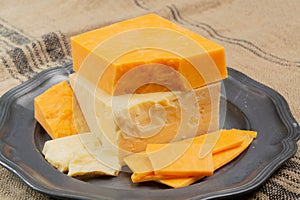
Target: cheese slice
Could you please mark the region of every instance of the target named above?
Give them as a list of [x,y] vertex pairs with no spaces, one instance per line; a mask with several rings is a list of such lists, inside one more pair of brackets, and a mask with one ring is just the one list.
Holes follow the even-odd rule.
[[[78,35],[71,38],[72,57],[74,70],[90,81],[97,85],[106,92],[112,95],[119,95],[129,93],[140,93],[182,90],[189,90],[192,88],[198,88],[221,80],[227,77],[224,48],[221,46],[197,34],[154,14],[149,14],[121,22],[95,30]],[[127,77],[124,81],[120,81],[123,77]]]
[[203,144],[192,143],[191,145],[169,143],[171,144],[164,145],[166,144],[148,144],[146,151],[150,160],[155,174],[160,175],[166,175],[176,177],[201,176],[209,176],[213,174],[214,167],[213,162],[212,156],[212,152],[210,152],[203,157],[200,158],[198,155],[201,148]]
[[213,154],[232,148],[239,146],[243,143],[245,137],[255,137],[256,132],[252,131],[242,131],[237,129],[233,129],[227,130],[221,129],[223,130],[220,130],[192,138],[184,140],[175,143],[206,143],[207,145],[203,147],[207,148],[207,151],[212,151]]
[[88,132],[89,129],[83,116],[77,101],[73,94],[72,90],[66,81],[63,81],[53,86],[43,93],[38,96],[34,99],[34,114],[35,118],[43,127],[52,138],[58,138],[67,136],[79,133]]
[[[193,143],[202,144],[205,142],[210,142],[205,140],[207,136],[207,135],[212,134],[217,134],[216,133],[220,135],[214,143],[215,144],[211,150],[213,154],[214,155],[220,152],[237,147],[239,147],[244,141],[246,136],[247,137],[254,138],[255,136],[250,134],[254,134],[256,132],[248,131],[243,131],[235,129],[232,129],[228,130],[221,130],[207,134],[202,135],[194,138],[182,140],[183,141],[174,142],[174,144],[180,144],[185,143],[189,145]],[[125,162],[132,171],[137,174],[141,174],[145,173],[145,175],[151,171],[153,171],[153,169],[147,154],[145,153],[147,152],[142,152],[138,153],[132,154],[124,158]],[[182,146],[185,147],[189,147],[187,146]]]
[[[234,129],[228,130],[220,130],[220,136],[216,144],[212,149],[213,155],[214,170],[218,169],[229,162],[235,158],[249,146],[254,138],[256,138],[257,134],[255,131],[250,131]],[[143,152],[142,153],[132,154],[123,159],[133,173],[131,177],[132,181],[133,182],[156,181],[170,186],[176,188],[187,186],[204,177],[205,176],[194,176],[190,177],[174,178],[174,176],[159,175],[154,173],[152,165],[147,153]],[[189,139],[178,142],[176,142],[177,144],[194,142],[192,143],[203,143],[205,139],[206,135],[202,135],[192,139]]]
[[146,152],[141,152],[139,153],[135,153],[128,156],[124,158],[124,161],[129,168],[130,168],[133,173],[131,177],[131,179],[133,183],[138,182],[150,181],[145,178],[150,175],[151,179],[149,180],[159,179],[157,174],[155,177],[152,165]]
[[142,94],[111,96],[80,75],[70,75],[70,81],[71,85],[82,109],[83,114],[87,121],[90,130],[98,136],[103,146],[108,148],[112,148],[119,152],[121,163],[123,157],[129,153],[144,151],[148,143],[165,143],[193,137],[207,132],[211,132],[217,130],[219,126],[218,117],[219,113],[220,83],[216,83],[211,85],[188,92],[162,92]]
[[[68,172],[68,176],[91,175],[109,175],[116,176],[120,170],[115,167],[119,165],[118,161],[117,156],[101,147],[101,143],[93,133],[82,133],[80,134],[74,135],[56,139],[47,141],[44,146],[42,152],[45,156],[45,159],[53,166],[62,172]],[[110,158],[110,162],[104,162],[99,158],[103,155]],[[106,165],[108,163],[111,165]],[[110,163],[115,163],[113,165]]]
[[[240,146],[236,147],[214,154],[213,155],[214,170],[216,170],[225,165],[229,162],[236,158],[239,155],[250,145],[254,138],[252,137],[245,137],[243,142]],[[200,177],[177,178],[171,179],[162,179],[157,181],[161,183],[170,186],[174,188],[178,188],[187,186],[203,178],[203,176],[198,176]],[[149,176],[145,178],[151,181],[151,175],[148,175]]]

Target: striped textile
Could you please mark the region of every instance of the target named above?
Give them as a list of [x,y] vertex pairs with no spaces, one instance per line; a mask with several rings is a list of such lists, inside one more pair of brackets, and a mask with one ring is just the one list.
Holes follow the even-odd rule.
[[[7,35],[1,36],[0,34],[0,43],[4,43],[4,41],[21,41],[17,43],[10,42],[10,44],[13,48],[9,50],[5,49],[0,49],[3,51],[0,55],[0,64],[1,68],[0,81],[2,82],[0,86],[0,94],[2,94],[11,88],[33,77],[38,73],[46,69],[53,67],[62,66],[66,64],[71,62],[70,48],[69,44],[64,35],[60,32],[52,32],[44,35],[39,39],[35,41],[31,42],[25,37],[12,29],[8,30],[6,26],[6,34],[8,31],[11,36],[4,37]],[[26,44],[21,46],[20,43]],[[12,32],[16,34],[11,34]],[[15,39],[18,37],[20,39]]]

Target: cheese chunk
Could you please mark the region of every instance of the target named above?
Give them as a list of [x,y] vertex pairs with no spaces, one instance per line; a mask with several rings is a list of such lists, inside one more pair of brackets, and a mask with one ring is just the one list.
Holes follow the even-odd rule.
[[66,81],[64,81],[53,86],[46,91],[42,94],[38,96],[34,99],[34,114],[35,118],[43,127],[52,138],[58,138],[67,136],[79,133],[88,132],[89,129],[83,116],[77,101],[73,94],[72,90]]
[[[70,160],[68,168],[69,168],[68,172],[68,176],[87,176],[106,175],[117,176],[119,172],[120,171],[113,168],[107,163],[106,163],[102,161],[104,160],[98,159],[96,159],[100,157],[94,154],[97,152],[91,152],[86,149],[81,149],[77,151],[76,150],[76,155]],[[112,156],[111,160],[115,160],[115,164],[117,165],[119,164],[116,155],[109,154],[107,154]],[[99,149],[101,148],[100,146]]]
[[207,87],[199,88],[190,92],[180,92],[176,93],[168,92],[164,92],[141,94],[113,96],[109,95],[81,76],[71,75],[70,82],[76,96],[81,106],[83,114],[86,119],[91,132],[95,133],[100,139],[104,147],[115,148],[115,151],[119,151],[121,162],[123,157],[129,153],[144,151],[148,143],[165,143],[193,137],[207,132],[211,132],[217,130],[219,126],[218,117],[219,113],[220,83],[213,84]]
[[[78,35],[71,38],[73,69],[111,95],[119,95],[129,93],[135,88],[137,93],[141,93],[167,91],[172,87],[171,91],[180,90],[188,90],[192,88],[198,88],[223,79],[227,77],[224,48],[221,46],[199,35],[154,14],[149,14],[121,22],[95,30]],[[126,73],[128,81],[123,81],[120,85],[118,82]],[[168,70],[160,66],[165,66],[170,69]],[[134,73],[127,75],[133,69]],[[119,87],[117,91],[115,90],[117,85]]]
[[[97,138],[93,133],[83,133],[79,134],[56,139],[47,141],[44,146],[42,153],[45,155],[45,159],[53,166],[57,168],[60,172],[69,172],[68,174],[69,176],[90,175],[109,175],[116,176],[119,170],[115,167],[120,168],[118,162],[117,156],[102,148],[100,142]],[[110,162],[104,161],[98,157],[103,155],[110,158]],[[112,165],[106,165],[108,164],[115,163]]]

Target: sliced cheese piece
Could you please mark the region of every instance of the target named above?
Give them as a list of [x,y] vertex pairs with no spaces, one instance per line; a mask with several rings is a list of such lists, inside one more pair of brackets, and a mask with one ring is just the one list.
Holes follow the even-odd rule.
[[165,175],[177,177],[200,176],[209,176],[213,174],[213,165],[212,154],[211,152],[201,158],[198,155],[201,148],[204,144],[198,144],[194,143],[190,145],[178,144],[170,144],[166,145],[162,144],[148,144],[146,151],[150,160],[155,174],[161,175]]
[[[155,175],[150,161],[147,154],[144,152],[136,153],[128,156],[124,158],[125,163],[127,164],[130,169],[134,172],[131,178],[133,182],[140,182],[152,180],[156,180],[156,181],[170,178],[170,177],[159,175]],[[244,131],[236,132],[234,128],[230,130],[223,130],[217,131],[213,133],[208,133],[210,134],[221,133],[215,145],[212,150],[213,155],[219,152],[223,151],[240,146],[244,141],[245,136]],[[205,135],[197,136],[197,137],[176,142],[177,144],[182,143],[189,142],[200,143],[200,144],[204,142],[206,137],[206,133]]]
[[199,180],[205,177],[206,176],[200,176],[198,177],[194,177],[182,178],[166,179],[160,180],[156,182],[158,182],[169,186],[175,188],[179,188],[184,187],[190,185]]
[[[253,131],[249,131],[234,129],[228,130],[222,130],[219,138],[213,150],[213,156],[214,170],[218,169],[229,162],[235,158],[241,153],[250,145],[252,141],[257,135],[257,133]],[[158,175],[154,173],[152,167],[151,162],[148,156],[149,155],[144,152],[136,154],[133,154],[125,158],[124,161],[133,172],[132,177],[131,175],[132,182],[156,181],[172,187],[177,188],[187,186],[199,180],[205,176],[198,176],[179,178],[175,178],[171,176]],[[206,135],[203,135],[195,138],[194,142],[203,142]],[[179,143],[190,141],[190,139],[178,142]]]
[[[144,83],[144,78],[147,82],[146,85],[136,88],[138,93],[159,92],[169,90],[165,86],[172,86],[179,90],[183,88],[188,89],[201,87],[223,79],[227,77],[224,48],[221,46],[199,35],[154,14],[149,14],[140,17],[120,22],[95,30],[78,35],[71,38],[72,57],[74,70],[78,72],[83,76],[111,95],[119,95],[128,93],[132,93],[133,84],[138,83]],[[130,81],[125,81],[116,93],[115,89],[121,78],[131,70],[134,70],[135,75],[128,77]],[[186,86],[185,81],[181,81],[178,77],[175,72],[181,74],[188,82],[190,86]],[[153,70],[153,66],[157,66],[160,70]],[[167,85],[155,84],[156,80],[160,83],[164,83]],[[161,65],[171,69],[160,68]],[[146,67],[142,70],[139,70],[140,67]]]
[[66,81],[63,81],[53,86],[43,93],[34,99],[34,114],[35,118],[43,127],[52,138],[58,138],[80,133],[88,132],[89,130],[76,99],[73,95],[72,90]]
[[131,179],[133,183],[138,182],[150,181],[146,178],[149,174],[152,179],[150,180],[153,180],[154,176],[154,174],[152,166],[147,154],[145,152],[141,152],[139,153],[135,153],[128,156],[124,158],[124,161],[129,168],[130,168],[132,172],[134,172],[131,177]]
[[233,129],[235,128],[229,130],[225,130],[226,134],[240,134],[246,137],[249,137],[255,139],[257,136],[257,132],[255,131],[245,130]]
[[[159,176],[154,174],[152,166],[147,154],[144,152],[136,153],[128,156],[124,158],[124,160],[128,167],[134,172],[132,176],[132,182],[139,182],[151,180],[159,180],[164,178],[167,179],[167,176]],[[215,145],[212,150],[213,155],[214,155],[220,152],[240,146],[244,141],[247,136],[253,137],[250,135],[256,132],[249,131],[240,131],[239,129],[237,132],[236,129],[224,130],[217,131],[213,133],[208,134],[221,133]],[[193,138],[175,142],[177,144],[189,142],[198,143],[204,143],[206,136],[206,134]]]
[[223,166],[234,159],[235,158],[239,155],[250,145],[253,140],[253,137],[245,137],[244,142],[238,147],[233,148],[214,154],[213,158],[214,166],[214,170],[216,170]]
[[[101,142],[104,147],[113,148],[118,151],[122,163],[122,158],[132,152],[139,152],[144,151],[148,143],[164,143],[181,140],[187,138],[191,138],[197,135],[217,130],[219,125],[218,117],[219,113],[220,83],[216,83],[203,88],[199,88],[191,92],[177,92],[179,93],[165,92],[129,95],[111,96],[104,92],[82,76],[74,74],[70,76],[70,82],[76,96],[81,106],[83,114],[87,121],[90,130],[98,136]],[[182,106],[179,102],[183,102]]]
[[[243,143],[245,135],[246,136],[248,136],[256,132],[251,131],[243,131],[235,129],[232,129],[228,130],[220,130],[206,134],[198,136],[197,137],[184,140],[177,142],[178,143],[192,143],[190,142],[197,143],[204,143],[202,142],[208,143],[212,143],[212,145],[207,146],[208,150],[208,151],[212,151],[213,154],[217,153],[221,151],[225,150],[239,146]],[[207,136],[209,136],[212,135],[211,140],[207,140]]]
[[124,158],[124,161],[129,168],[130,168],[132,172],[142,174],[140,173],[144,173],[144,175],[151,174],[152,174],[153,170],[153,168],[148,156],[146,152],[142,152],[138,153],[132,154]]
[[[169,164],[172,169],[172,162],[180,162],[180,157],[187,154],[185,151],[189,151],[191,148],[195,150],[187,155],[191,156],[186,158],[187,160],[195,156],[196,161],[202,161],[201,158],[207,158],[207,155],[221,151],[224,149],[232,148],[232,147],[240,145],[242,143],[245,136],[241,134],[224,130],[220,130],[222,131],[218,131],[193,138],[173,143],[165,144],[147,144],[147,151],[151,152],[152,151],[157,151],[148,155],[151,160],[152,165],[156,174],[160,174],[161,169],[166,169]],[[206,167],[205,163],[201,163],[203,167]],[[160,159],[164,154],[166,158]],[[169,174],[164,173],[165,176]],[[231,141],[227,138],[230,137]],[[227,144],[226,141],[230,141]],[[193,145],[199,145],[196,147]],[[200,148],[197,150],[194,148]],[[189,167],[193,167],[192,165]],[[195,155],[192,154],[195,153]],[[152,161],[153,157],[153,163]]]
[[81,147],[80,142],[77,137],[73,137],[67,136],[69,137],[65,137],[58,139],[46,141],[43,148],[42,152],[45,156],[45,159],[53,166],[59,170],[59,171],[64,172],[68,171],[68,167],[69,163],[73,156],[74,152],[74,148]]
[[[216,170],[227,164],[238,156],[244,151],[246,150],[256,136],[256,132],[250,131],[249,132],[244,134],[248,134],[249,137],[245,137],[243,142],[240,146],[221,151],[213,155],[214,170]],[[189,185],[203,178],[203,176],[198,176],[200,177],[179,178],[171,179],[164,179],[157,181],[159,182],[166,185],[176,188],[184,187]],[[147,178],[147,179],[151,181],[151,177],[149,174]]]
[[[56,139],[47,141],[44,146],[42,152],[45,156],[45,158],[52,166],[56,167],[59,171],[64,172],[70,171],[68,175],[73,176],[95,174],[103,174],[115,176],[117,175],[119,170],[112,166],[118,165],[117,155],[110,153],[106,150],[101,147],[101,143],[93,133],[84,133]],[[104,162],[97,156],[103,157],[103,155],[108,155],[112,161],[110,161],[116,163],[113,165],[108,165]]]

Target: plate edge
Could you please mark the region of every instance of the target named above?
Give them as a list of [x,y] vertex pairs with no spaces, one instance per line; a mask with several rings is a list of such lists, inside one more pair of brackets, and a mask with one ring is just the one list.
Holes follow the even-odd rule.
[[[295,154],[297,150],[297,141],[300,137],[300,128],[297,122],[294,118],[286,101],[283,96],[271,88],[256,81],[244,74],[234,69],[228,67],[229,73],[234,73],[237,75],[233,78],[241,82],[245,82],[253,87],[261,90],[267,94],[276,106],[275,106],[281,119],[288,130],[290,134],[285,139],[283,142],[287,147],[288,142],[292,141],[294,145],[293,151],[287,151],[285,155],[289,155],[290,157],[286,158],[278,164],[274,164],[272,172],[270,172],[266,176],[263,172],[268,170],[263,170],[255,179],[252,183],[252,180],[247,186],[243,185],[244,187],[238,189],[238,195],[236,191],[231,191],[214,195],[203,197],[208,199],[212,198],[216,198],[232,196],[239,196],[252,191],[258,188],[262,184],[287,160]],[[72,64],[70,63],[63,66],[49,69],[38,74],[33,78],[12,89],[3,95],[0,99],[0,110],[3,110],[0,114],[0,130],[2,129],[5,119],[8,114],[7,109],[12,102],[12,100],[22,95],[31,90],[34,86],[47,80],[51,76],[58,73],[63,71],[68,73],[72,73]],[[11,167],[9,162],[2,160],[3,158],[2,152],[0,152],[0,163],[6,168],[11,171],[24,181],[28,185],[32,188],[40,192],[53,196],[61,197],[78,198],[70,193],[61,195],[54,192],[50,190],[43,190],[38,187],[42,186],[29,181],[27,176],[27,178],[19,174]],[[262,181],[261,178],[265,176],[269,177]],[[296,123],[296,126],[292,126],[291,123]],[[0,140],[0,145],[4,144]],[[246,187],[246,189],[242,189]]]

